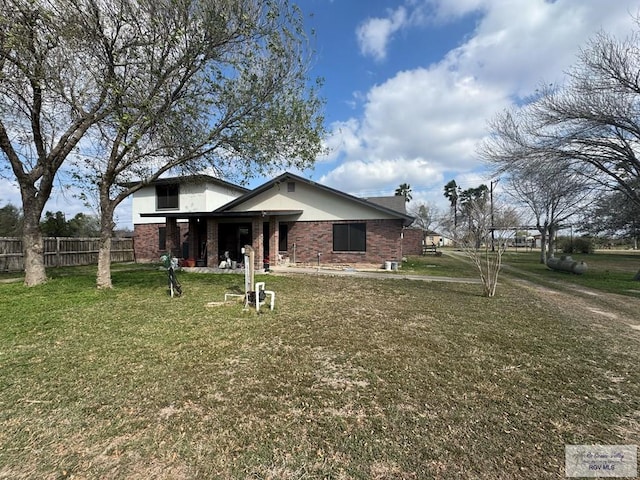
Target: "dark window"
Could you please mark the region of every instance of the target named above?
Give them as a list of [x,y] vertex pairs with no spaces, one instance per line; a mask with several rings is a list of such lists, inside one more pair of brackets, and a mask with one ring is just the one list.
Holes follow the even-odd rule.
[[279,251],[287,251],[288,249],[288,224],[284,223],[280,223],[279,226],[279,245],[278,247]]
[[366,223],[352,223],[350,224],[333,224],[333,251],[366,252]]
[[295,192],[295,182],[288,182],[287,185],[287,192]]
[[159,250],[162,251],[166,250],[166,227],[158,227]]
[[179,188],[178,184],[171,184],[167,185],[156,185],[157,210],[166,209],[175,209],[179,208],[179,204],[178,200],[179,194]]

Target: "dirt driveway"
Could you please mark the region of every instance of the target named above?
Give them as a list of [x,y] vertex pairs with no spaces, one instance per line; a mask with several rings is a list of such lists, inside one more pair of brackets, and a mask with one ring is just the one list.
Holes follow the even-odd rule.
[[511,270],[511,274],[503,275],[503,280],[517,285],[539,296],[541,300],[556,306],[561,315],[591,320],[597,325],[620,329],[620,333],[634,335],[640,342],[640,298],[606,292],[599,291],[568,283],[557,283],[557,288],[542,285],[535,282],[535,275],[527,273],[525,278],[516,278]]

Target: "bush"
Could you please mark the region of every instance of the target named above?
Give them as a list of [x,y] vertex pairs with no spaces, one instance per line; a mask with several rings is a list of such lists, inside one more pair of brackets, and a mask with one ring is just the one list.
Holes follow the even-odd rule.
[[593,241],[591,237],[577,237],[572,239],[570,238],[564,237],[559,240],[559,245],[563,253],[568,254],[579,253],[586,254],[590,254],[594,252],[594,245]]

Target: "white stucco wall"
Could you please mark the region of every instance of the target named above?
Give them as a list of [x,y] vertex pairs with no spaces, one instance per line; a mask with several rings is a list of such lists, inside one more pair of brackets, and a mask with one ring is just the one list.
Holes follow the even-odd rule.
[[132,197],[132,218],[133,224],[147,224],[164,222],[164,219],[160,217],[141,217],[140,213],[173,212],[195,212],[212,211],[227,203],[241,195],[239,191],[227,188],[221,185],[209,183],[203,184],[181,184],[179,192],[179,209],[161,210],[157,210],[156,199],[155,186],[146,187],[134,193]]
[[295,192],[287,192],[287,182],[283,182],[235,207],[230,211],[259,210],[303,210],[303,213],[295,220],[304,221],[327,221],[359,219],[357,220],[392,219],[397,217],[384,213],[375,208],[371,208],[327,191],[316,188],[303,182],[295,182]]

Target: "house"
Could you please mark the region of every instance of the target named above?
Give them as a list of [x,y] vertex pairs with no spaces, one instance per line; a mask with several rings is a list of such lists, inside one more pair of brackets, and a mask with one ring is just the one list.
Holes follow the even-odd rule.
[[232,260],[241,261],[241,250],[244,245],[252,245],[256,252],[256,268],[262,268],[263,260],[269,258],[274,265],[279,259],[299,263],[359,263],[382,264],[386,261],[402,259],[402,230],[413,222],[413,218],[402,211],[382,205],[380,201],[361,199],[290,173],[285,173],[253,190],[249,190],[209,177],[163,179],[135,193],[133,199],[133,216],[136,259],[140,261],[156,261],[163,252],[170,250],[178,257],[195,259],[199,265],[216,266],[227,255]]
[[403,251],[405,255],[421,255],[423,252],[423,247],[434,245],[439,248],[445,246],[450,246],[454,243],[450,239],[437,232],[430,230],[426,230],[416,227],[408,227],[404,232]]
[[[203,175],[195,175],[176,178],[162,178],[132,194],[132,213],[134,229],[134,250],[136,260],[146,262],[158,261],[161,254],[167,251],[167,223],[161,214],[190,214],[204,210],[213,210],[248,192],[249,190],[211,176]],[[201,237],[206,237],[206,224],[197,222],[194,227],[196,230],[193,235],[189,234],[189,216],[175,222],[170,222],[169,228],[175,228],[169,234],[172,244],[171,249],[175,255],[181,258],[201,258],[205,253],[203,244],[192,240]],[[160,216],[143,216],[143,214],[156,213]]]

